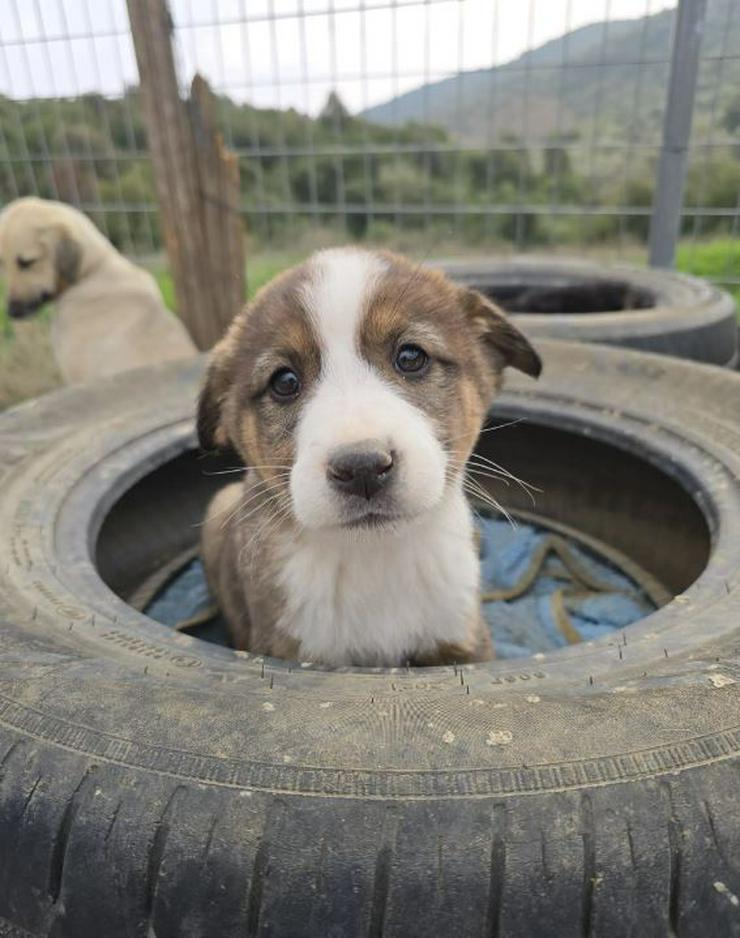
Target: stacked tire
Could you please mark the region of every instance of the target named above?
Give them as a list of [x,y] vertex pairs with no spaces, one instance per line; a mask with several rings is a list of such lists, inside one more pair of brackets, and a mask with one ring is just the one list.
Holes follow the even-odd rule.
[[462,261],[441,261],[432,263],[458,281],[481,291],[510,312],[523,330],[533,337],[604,343],[733,368],[738,364],[738,323],[735,303],[728,293],[703,280],[671,271],[526,256]]

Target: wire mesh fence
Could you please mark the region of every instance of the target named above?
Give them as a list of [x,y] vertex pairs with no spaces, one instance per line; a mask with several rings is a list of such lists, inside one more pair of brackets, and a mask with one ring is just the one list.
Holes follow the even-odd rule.
[[[315,239],[353,238],[447,253],[495,249],[580,251],[596,247],[609,256],[644,258],[660,152],[676,17],[674,5],[652,0],[290,0],[171,0],[174,46],[183,93],[196,70],[206,76],[219,97],[219,117],[226,143],[239,155],[243,213],[249,234],[258,245],[291,247]],[[87,212],[119,248],[130,253],[152,253],[162,247],[153,178],[137,88],[138,78],[124,0],[6,0],[0,23],[0,200],[35,194],[70,202]],[[733,248],[740,226],[740,9],[735,0],[707,0],[681,221],[680,260],[689,267],[708,239],[726,249],[702,254],[705,273],[722,282],[740,283],[740,251]]]

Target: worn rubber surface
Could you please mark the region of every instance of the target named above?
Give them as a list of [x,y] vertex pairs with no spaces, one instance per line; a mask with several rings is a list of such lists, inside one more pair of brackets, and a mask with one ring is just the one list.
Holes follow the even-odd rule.
[[0,425],[0,936],[86,938],[224,936],[579,936],[740,936],[740,761],[740,374],[596,346],[541,342],[545,371],[542,381],[512,380],[495,411],[502,419],[527,418],[511,429],[511,460],[544,490],[537,510],[611,541],[680,593],[672,602],[614,640],[576,646],[539,658],[458,669],[330,672],[239,654],[170,632],[129,607],[101,581],[96,565],[123,596],[196,537],[191,514],[214,483],[184,451],[193,445],[191,417],[199,366],[179,364],[57,394],[4,413]]
[[728,293],[700,279],[671,271],[544,257],[519,256],[463,261],[430,262],[456,280],[480,290],[509,309],[520,327],[531,336],[574,341],[596,342],[633,348],[732,368],[738,363],[737,312],[734,301]]

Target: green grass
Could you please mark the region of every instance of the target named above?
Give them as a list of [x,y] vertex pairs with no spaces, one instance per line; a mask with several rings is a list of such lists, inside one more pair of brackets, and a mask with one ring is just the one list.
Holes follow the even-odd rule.
[[[680,244],[677,252],[676,265],[679,270],[716,281],[721,285],[724,278],[740,278],[740,239],[732,239],[728,238],[690,244]],[[740,284],[725,284],[724,286],[734,297],[740,313]]]
[[[296,263],[300,260],[300,255],[286,252],[253,257],[248,265],[247,278],[247,299],[251,299],[259,289],[279,273]],[[166,306],[173,311],[176,307],[174,285],[170,272],[161,261],[147,265],[155,278],[163,297]]]
[[165,266],[160,267],[154,267],[150,270],[156,280],[166,306],[171,310],[175,310],[175,300],[174,285],[172,277],[169,271]]

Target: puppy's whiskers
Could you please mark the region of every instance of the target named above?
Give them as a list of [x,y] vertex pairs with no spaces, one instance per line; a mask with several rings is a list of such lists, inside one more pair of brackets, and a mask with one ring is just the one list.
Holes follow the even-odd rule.
[[218,518],[229,512],[228,516],[221,524],[221,529],[228,525],[235,516],[253,501],[261,496],[267,495],[271,490],[279,488],[284,484],[284,480],[283,476],[288,477],[290,473],[283,473],[279,477],[268,480],[260,480],[246,490],[241,496],[237,502],[236,506],[229,505],[221,511],[213,513],[210,517],[211,520]]
[[513,483],[517,485],[526,495],[532,505],[536,505],[535,493],[541,492],[541,490],[511,475],[496,471],[487,466],[474,463],[466,466],[466,471],[471,474],[479,477],[483,479],[490,479],[508,486]]
[[487,457],[477,452],[473,452],[469,461],[480,463],[498,473],[501,473],[513,481],[518,482],[525,487],[533,491],[541,492],[542,490],[537,487],[518,478],[509,470]]
[[[534,493],[541,493],[541,489],[521,479],[502,466],[475,452],[468,458],[464,467],[464,471],[496,480],[508,486],[512,482],[519,486],[526,494],[534,506],[536,502]],[[452,454],[464,458],[465,452],[453,450]]]
[[[273,503],[277,499],[281,498],[283,494],[282,490],[283,486],[281,482],[263,490],[250,499],[241,506],[242,512],[236,519],[237,523],[241,523],[261,508]],[[254,500],[259,503],[247,513],[243,512]]]
[[[478,483],[474,480],[466,478],[463,482],[463,489],[470,495],[472,499],[477,500],[487,507],[503,515],[512,527],[516,528],[517,524],[508,511],[489,493]],[[475,512],[475,506],[473,502],[473,509]]]
[[[478,436],[479,437],[486,433],[489,433],[507,428],[526,422],[525,418],[516,418],[504,423],[485,427],[479,431]],[[467,436],[467,432],[463,434],[447,437],[447,442],[450,443],[454,442]]]
[[249,550],[249,563],[253,560],[254,552],[261,540],[268,540],[279,528],[282,523],[292,513],[292,505],[289,498],[281,502],[280,495],[272,497],[271,501],[277,502],[277,506],[270,505],[270,511],[254,532],[247,543],[242,546],[239,552],[239,564],[243,563],[245,555]]
[[[259,510],[266,507],[276,500],[281,497],[284,484],[282,480],[270,485],[257,492],[245,501],[244,500],[238,505],[236,510],[224,524],[229,523],[233,517],[236,525],[244,522]],[[249,505],[256,501],[259,503],[251,509],[245,512]]]
[[219,476],[246,472],[251,469],[256,471],[261,470],[290,470],[292,466],[279,464],[273,465],[255,465],[251,464],[240,467],[237,467],[209,472],[204,470],[202,474],[206,476]]

